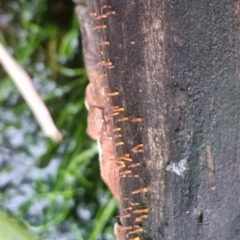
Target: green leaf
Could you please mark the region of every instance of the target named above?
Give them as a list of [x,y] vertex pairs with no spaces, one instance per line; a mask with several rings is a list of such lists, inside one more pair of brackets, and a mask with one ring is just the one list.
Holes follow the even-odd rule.
[[25,227],[14,220],[13,219],[2,212],[0,210],[0,240],[40,240],[40,239],[29,232],[27,231]]

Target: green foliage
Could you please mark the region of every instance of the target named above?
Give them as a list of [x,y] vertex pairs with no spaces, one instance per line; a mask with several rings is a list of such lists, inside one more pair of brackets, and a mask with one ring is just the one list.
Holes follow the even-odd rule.
[[17,235],[17,239],[20,240],[39,240],[38,238],[31,234],[26,230],[24,226],[22,226],[19,224],[13,219],[5,214],[1,212],[0,213],[0,240],[15,240]]
[[[58,145],[44,138],[33,116],[10,79],[4,73],[0,66],[0,197],[0,208],[8,212],[36,234],[44,239],[76,240],[113,239],[112,230],[113,222],[112,218],[115,212],[115,203],[100,178],[96,143],[89,139],[86,133],[86,112],[84,104],[84,93],[87,82],[87,78],[82,61],[78,25],[71,1],[51,1],[43,0],[31,1],[23,0],[19,1],[9,0],[3,3],[0,12],[0,40],[10,51],[31,76],[35,86],[47,105],[57,126],[64,136],[64,140]],[[1,23],[2,15],[9,19],[5,25]],[[5,240],[11,240],[11,238],[5,237]],[[0,215],[0,229],[2,219]]]

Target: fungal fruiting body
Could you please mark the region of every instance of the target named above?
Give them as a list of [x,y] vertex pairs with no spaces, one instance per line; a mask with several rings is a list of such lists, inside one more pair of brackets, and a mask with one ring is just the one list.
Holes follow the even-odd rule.
[[108,137],[106,132],[102,132],[97,142],[98,142],[99,152],[99,160],[100,164],[101,176],[113,194],[116,200],[120,201],[119,190],[119,186],[117,176],[116,168],[116,164],[114,161],[110,161],[108,160],[114,157],[114,151],[111,138]]
[[[141,157],[144,150],[144,146],[140,140],[134,143],[129,143],[124,128],[134,126],[134,129],[140,128],[142,120],[141,116],[127,115],[128,110],[125,105],[119,102],[123,97],[121,91],[117,87],[110,87],[108,83],[111,72],[115,66],[115,62],[108,60],[112,58],[105,55],[110,45],[110,41],[105,36],[105,32],[108,28],[108,19],[113,18],[116,13],[109,4],[105,4],[106,1],[101,1],[105,3],[90,14],[94,24],[91,29],[98,40],[96,44],[98,48],[95,52],[97,57],[95,69],[98,71],[88,73],[90,82],[86,90],[86,105],[88,109],[88,124],[87,131],[90,137],[98,141],[101,176],[113,194],[120,206],[120,213],[119,217],[121,225],[115,223],[114,230],[115,235],[118,240],[142,240],[141,235],[144,231],[143,224],[147,217],[149,211],[143,200],[145,196],[148,192],[148,188],[142,183],[141,172]],[[130,39],[130,43],[134,48],[135,41]],[[130,189],[126,191],[121,186],[126,186]]]

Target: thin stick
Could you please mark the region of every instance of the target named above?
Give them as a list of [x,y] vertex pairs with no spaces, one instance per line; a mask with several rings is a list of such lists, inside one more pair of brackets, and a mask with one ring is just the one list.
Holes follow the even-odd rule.
[[38,94],[35,89],[30,78],[26,72],[13,58],[7,51],[0,42],[0,62],[13,81],[17,87],[30,108],[33,113],[43,132],[45,136],[50,137],[53,141],[58,142],[62,140],[62,136],[58,129],[57,129],[47,108]]

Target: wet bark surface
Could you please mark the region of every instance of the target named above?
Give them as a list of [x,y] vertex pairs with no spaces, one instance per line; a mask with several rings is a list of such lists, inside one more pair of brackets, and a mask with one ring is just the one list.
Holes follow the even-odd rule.
[[86,7],[90,13],[81,21],[89,21],[89,28],[92,32],[98,54],[98,76],[104,76],[102,83],[107,103],[106,107],[109,113],[105,117],[110,124],[109,136],[113,141],[117,168],[108,170],[117,172],[120,186],[122,225],[126,227],[123,234],[125,239],[170,239],[175,240],[206,239],[227,240],[240,238],[240,186],[239,114],[240,104],[239,86],[240,12],[240,1],[228,0],[172,0],[168,1],[158,0],[119,1],[115,0],[103,1],[93,0],[87,2]]

